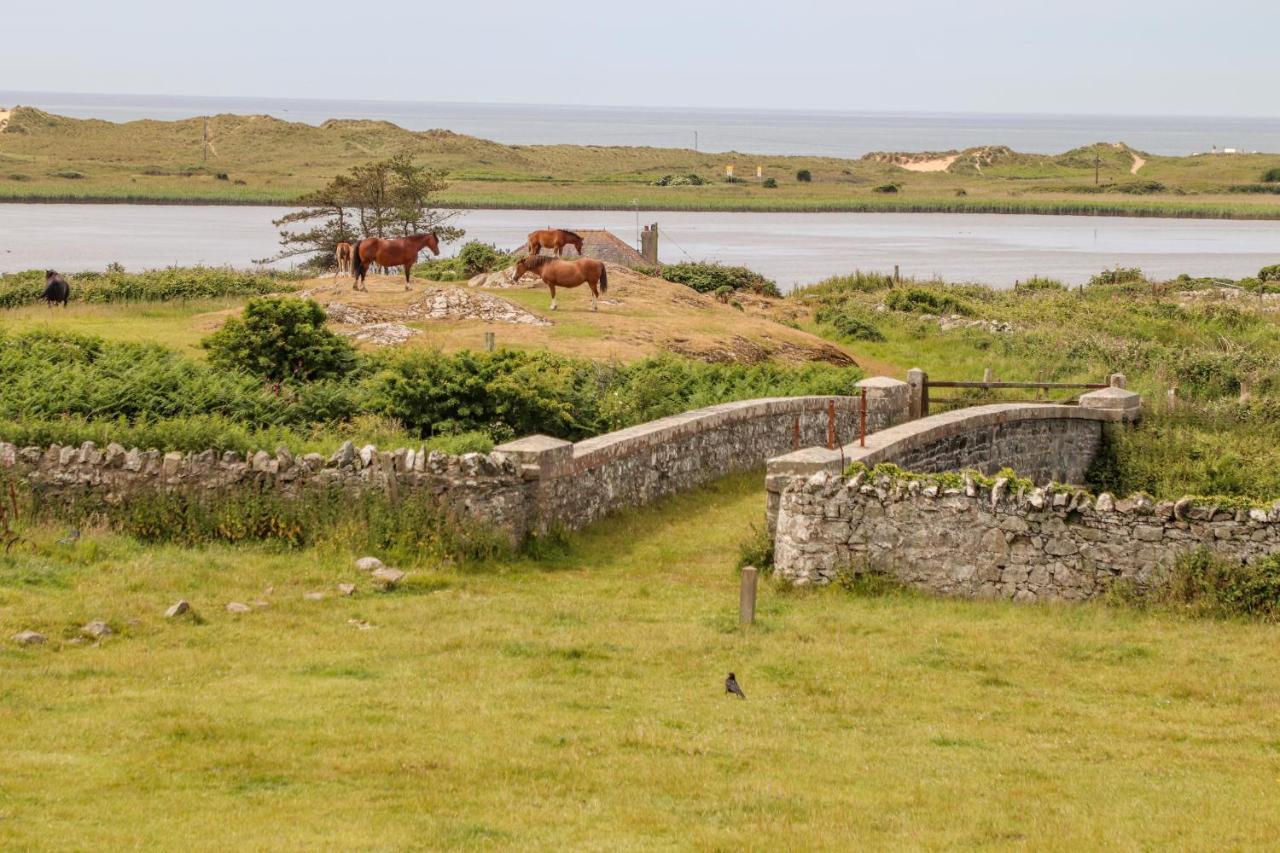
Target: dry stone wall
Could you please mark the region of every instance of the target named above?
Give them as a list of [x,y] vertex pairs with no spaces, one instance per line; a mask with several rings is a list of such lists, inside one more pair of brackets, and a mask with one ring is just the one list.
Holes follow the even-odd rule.
[[971,477],[932,478],[845,476],[819,472],[788,487],[782,495],[775,544],[775,567],[782,576],[798,584],[830,582],[842,571],[886,570],[908,584],[943,594],[1033,600],[1091,598],[1123,578],[1141,589],[1160,581],[1179,555],[1203,547],[1229,559],[1248,561],[1280,551],[1280,502],[1268,508],[1227,508],[1184,500],[1159,503],[1139,494],[1120,501],[1105,493],[1094,497],[1082,491],[1027,488],[1002,479],[983,485]]
[[0,472],[14,472],[46,499],[70,499],[91,493],[107,502],[118,503],[143,490],[156,489],[212,494],[234,488],[272,488],[289,495],[304,495],[307,491],[329,488],[422,491],[507,533],[516,542],[524,537],[530,521],[529,486],[516,466],[503,455],[474,453],[457,456],[420,449],[381,451],[371,445],[357,449],[348,441],[328,458],[315,453],[297,457],[283,448],[272,454],[262,451],[247,455],[233,452],[163,453],[157,450],[126,449],[116,443],[100,449],[90,441],[81,446],[20,447],[0,441]]

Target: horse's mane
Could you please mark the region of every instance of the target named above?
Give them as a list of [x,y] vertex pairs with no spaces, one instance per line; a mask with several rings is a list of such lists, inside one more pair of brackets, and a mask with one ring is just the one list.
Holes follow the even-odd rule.
[[528,270],[537,270],[547,263],[557,259],[553,256],[537,254],[528,256],[524,260],[525,265]]
[[559,229],[561,233],[568,235],[573,238],[580,241],[583,239],[580,235],[575,232],[564,229]]

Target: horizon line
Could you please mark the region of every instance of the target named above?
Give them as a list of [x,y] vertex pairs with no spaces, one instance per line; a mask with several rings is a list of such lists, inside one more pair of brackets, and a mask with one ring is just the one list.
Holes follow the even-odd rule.
[[[901,110],[842,108],[756,107],[718,107],[645,104],[599,104],[541,103],[470,100],[415,100],[372,98],[297,96],[285,95],[225,95],[124,92],[106,92],[0,89],[0,95],[16,95],[169,99],[187,98],[220,101],[252,100],[261,101],[295,101],[319,103],[345,102],[349,103],[491,107],[542,108],[596,110],[634,110],[723,113],[789,113],[800,115],[944,116],[973,116],[994,117],[1190,119],[1280,121],[1280,115],[1245,114],[1079,112],[1046,112],[1026,111],[994,112],[975,110],[937,110],[923,109]],[[35,105],[14,102],[13,107]]]

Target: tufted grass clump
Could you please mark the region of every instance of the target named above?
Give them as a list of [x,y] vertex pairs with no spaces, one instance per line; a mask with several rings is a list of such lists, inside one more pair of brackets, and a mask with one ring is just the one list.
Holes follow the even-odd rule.
[[1108,604],[1139,609],[1165,609],[1194,618],[1233,619],[1274,623],[1280,620],[1280,555],[1272,555],[1247,563],[1224,558],[1204,547],[1180,556],[1163,579],[1144,588],[1130,582],[1117,582],[1107,593]]

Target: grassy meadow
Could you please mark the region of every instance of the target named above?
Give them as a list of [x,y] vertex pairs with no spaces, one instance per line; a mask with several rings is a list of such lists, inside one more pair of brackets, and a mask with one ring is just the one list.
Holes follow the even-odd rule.
[[[1022,213],[1257,218],[1280,218],[1280,184],[1262,182],[1267,170],[1280,166],[1280,155],[1210,155],[1162,158],[1115,144],[1100,144],[1055,155],[1022,154],[998,146],[961,152],[946,171],[922,172],[903,169],[893,155],[868,155],[860,159],[697,152],[687,149],[606,146],[506,145],[444,131],[410,132],[387,122],[332,120],[318,127],[261,116],[220,115],[209,118],[210,149],[204,158],[201,120],[114,122],[65,118],[26,107],[15,111],[0,136],[0,201],[92,201],[257,204],[286,204],[354,165],[408,150],[423,164],[446,171],[450,185],[440,201],[458,207],[710,210],[749,210]],[[728,165],[736,166],[737,182],[724,180]],[[801,169],[810,173],[811,181],[796,180]]]
[[[45,646],[0,648],[0,758],[0,847],[63,850],[93,843],[109,848],[171,846],[178,837],[189,849],[423,848],[556,849],[954,847],[1249,849],[1268,846],[1280,830],[1280,748],[1273,627],[1107,608],[950,601],[904,594],[864,599],[836,588],[798,595],[763,585],[757,625],[736,625],[736,550],[760,517],[764,495],[756,473],[597,524],[544,557],[470,566],[416,565],[400,590],[375,593],[342,549],[150,547],[95,529],[71,546],[56,544],[64,530],[41,526],[25,531],[31,543],[0,557],[0,629],[40,629],[51,637]],[[75,642],[81,623],[105,619],[117,632],[98,643]],[[226,602],[262,600],[269,606],[241,616],[225,612]],[[721,682],[735,670],[749,699],[725,697]],[[165,620],[163,610],[183,596],[197,616]],[[336,594],[339,581],[358,584],[352,599]]]

